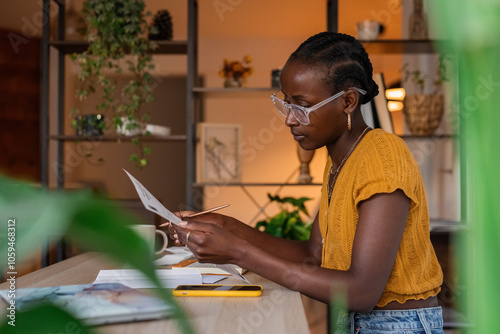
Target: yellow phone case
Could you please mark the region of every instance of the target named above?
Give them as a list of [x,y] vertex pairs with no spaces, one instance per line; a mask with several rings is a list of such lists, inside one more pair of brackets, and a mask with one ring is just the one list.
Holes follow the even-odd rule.
[[[172,291],[173,295],[175,296],[184,297],[186,296],[203,297],[207,296],[212,297],[216,296],[225,297],[257,297],[261,295],[262,291],[262,286],[258,285],[230,285],[208,284],[201,285],[188,285],[195,289],[184,290],[186,289],[180,289],[181,286],[179,286]],[[196,287],[201,287],[205,288],[210,287],[241,287],[257,287],[260,289],[251,291],[245,290],[197,290]]]

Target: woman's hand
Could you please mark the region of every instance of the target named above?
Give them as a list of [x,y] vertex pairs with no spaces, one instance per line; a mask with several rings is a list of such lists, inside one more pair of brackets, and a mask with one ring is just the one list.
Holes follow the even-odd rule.
[[[189,216],[197,212],[191,211],[181,211],[173,213],[184,221],[188,222],[192,220],[199,222],[216,225],[225,229],[227,229],[238,235],[243,235],[245,230],[248,226],[237,220],[231,217],[213,213],[208,213],[198,216],[191,218]],[[183,239],[179,239],[177,232],[175,228],[176,224],[169,222],[167,228],[169,236],[174,242],[176,246],[181,246],[185,245]]]
[[240,257],[241,251],[246,243],[246,241],[227,229],[218,224],[225,221],[212,222],[214,220],[206,221],[193,220],[200,218],[195,216],[192,220],[185,225],[171,225],[175,231],[177,236],[177,240],[186,245],[194,254],[200,263],[206,262],[211,263],[237,263]]
[[[173,227],[174,224],[170,222],[167,222],[167,232],[171,240],[172,239],[173,240],[175,245],[177,246],[181,246],[185,245],[179,240],[177,233]],[[178,218],[184,219],[185,217],[195,213],[196,212],[190,211],[180,211],[174,213]]]

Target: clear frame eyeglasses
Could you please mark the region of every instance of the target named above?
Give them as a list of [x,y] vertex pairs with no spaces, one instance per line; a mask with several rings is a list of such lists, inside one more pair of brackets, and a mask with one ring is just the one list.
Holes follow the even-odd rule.
[[[285,117],[291,112],[300,124],[304,125],[308,125],[310,122],[309,118],[309,114],[313,111],[323,106],[341,96],[346,93],[346,89],[318,103],[311,107],[305,107],[293,104],[290,104],[282,100],[276,96],[280,92],[277,92],[271,95],[271,98],[274,104],[281,114]],[[353,89],[362,94],[362,95],[366,95],[366,91],[356,87],[351,87],[347,89]]]

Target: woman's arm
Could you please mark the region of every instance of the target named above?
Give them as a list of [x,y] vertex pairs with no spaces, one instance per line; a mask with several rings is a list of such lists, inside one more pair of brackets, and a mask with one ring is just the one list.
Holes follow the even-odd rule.
[[[390,194],[378,194],[360,203],[360,215],[353,246],[351,266],[347,271],[339,271],[320,267],[316,257],[310,256],[295,258],[277,256],[286,253],[289,249],[282,249],[277,253],[268,252],[276,249],[276,244],[284,247],[295,244],[260,236],[255,241],[250,237],[258,235],[251,232],[240,234],[213,224],[206,224],[194,222],[176,228],[180,238],[185,241],[187,233],[191,231],[187,245],[201,262],[224,263],[234,263],[291,289],[296,290],[313,298],[328,303],[332,300],[330,291],[337,293],[341,291],[347,292],[348,309],[354,311],[367,312],[375,306],[384,290],[392,269],[403,233],[408,214],[410,201],[400,189]],[[311,238],[322,243],[316,218]],[[275,245],[266,245],[262,247],[264,241],[269,242],[277,241]],[[296,255],[296,250],[293,246],[289,251]],[[315,253],[309,247],[309,255]]]
[[[262,250],[267,253],[272,254],[284,260],[297,261],[301,261],[307,258],[314,258],[314,263],[321,264],[321,251],[322,247],[319,229],[318,216],[314,220],[310,239],[307,241],[297,241],[280,238],[258,230],[231,217],[218,214],[206,214],[202,216],[190,218],[184,217],[185,221],[190,222],[197,222],[208,223],[219,226],[229,231],[236,237],[243,240],[247,240],[251,241],[252,245]],[[184,242],[184,238],[178,240]]]

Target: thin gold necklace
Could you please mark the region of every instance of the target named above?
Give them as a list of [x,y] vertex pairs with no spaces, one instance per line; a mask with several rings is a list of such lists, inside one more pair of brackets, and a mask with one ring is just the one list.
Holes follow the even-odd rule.
[[328,184],[328,200],[330,201],[333,190],[333,188],[339,173],[341,169],[363,136],[367,131],[371,127],[366,127],[364,130],[351,147],[339,165],[335,170],[334,172],[333,167],[333,162],[331,168],[329,175]]

